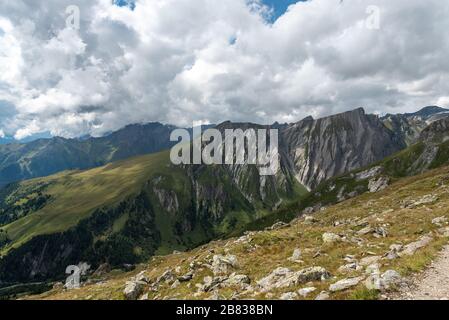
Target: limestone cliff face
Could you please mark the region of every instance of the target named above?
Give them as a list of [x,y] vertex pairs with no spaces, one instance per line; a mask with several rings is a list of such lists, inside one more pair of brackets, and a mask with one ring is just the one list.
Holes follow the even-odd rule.
[[322,182],[335,176],[360,168],[384,158],[405,148],[404,142],[396,138],[392,131],[385,127],[376,115],[366,115],[363,109],[356,110],[316,120],[310,117],[287,127],[282,132],[282,146],[289,161],[290,167],[299,182],[311,190]]
[[248,190],[248,186],[242,185],[241,181],[248,181],[247,176],[252,183],[257,185],[258,194],[248,194],[250,202],[254,196],[262,200],[269,194],[287,192],[292,189],[294,183],[298,183],[311,190],[324,181],[338,175],[369,165],[405,148],[407,143],[391,130],[375,115],[367,115],[362,108],[316,120],[310,117],[296,123],[287,125],[278,125],[271,127],[245,123],[238,124],[227,122],[220,125],[218,129],[239,129],[246,130],[250,128],[259,129],[279,128],[279,155],[281,167],[276,177],[261,177],[253,172],[246,166],[229,166],[228,169],[234,180],[244,190]]

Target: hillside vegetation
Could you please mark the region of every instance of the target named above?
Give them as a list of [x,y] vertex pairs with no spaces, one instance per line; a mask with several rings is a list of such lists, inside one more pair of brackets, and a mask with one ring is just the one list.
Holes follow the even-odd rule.
[[116,266],[140,262],[155,254],[165,254],[177,250],[185,250],[202,244],[239,228],[265,215],[282,200],[287,201],[298,196],[303,191],[299,185],[286,184],[287,188],[278,185],[275,178],[264,179],[263,185],[256,168],[250,166],[235,169],[239,181],[233,179],[228,167],[191,166],[185,167],[173,166],[167,152],[122,161],[86,171],[71,171],[14,184],[4,189],[1,195],[0,218],[3,222],[2,231],[0,270],[0,279],[4,284],[46,280],[64,275],[65,266],[83,261],[96,265],[106,262]]
[[[423,269],[448,241],[449,168],[445,167],[417,176],[398,180],[385,190],[375,193],[368,193],[321,210],[312,216],[306,215],[298,218],[286,225],[278,224],[269,230],[250,232],[241,237],[216,241],[191,251],[152,258],[148,264],[141,265],[132,273],[123,273],[118,271],[94,276],[80,289],[68,291],[58,287],[47,293],[29,298],[38,299],[125,299],[124,289],[138,279],[142,284],[135,298],[152,299],[280,299],[310,299],[321,298],[344,299],[379,299],[389,291],[394,291],[406,277]],[[376,287],[376,274],[381,279]]]

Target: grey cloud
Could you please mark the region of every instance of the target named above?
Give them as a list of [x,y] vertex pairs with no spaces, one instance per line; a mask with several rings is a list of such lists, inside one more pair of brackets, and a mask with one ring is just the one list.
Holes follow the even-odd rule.
[[[87,134],[99,135],[133,122],[161,121],[185,126],[197,120],[215,122],[227,120],[267,123],[278,121],[294,122],[310,114],[316,117],[364,106],[369,112],[397,112],[410,111],[428,104],[449,104],[449,44],[446,33],[449,28],[449,2],[437,0],[361,0],[345,1],[319,0],[299,2],[273,24],[267,22],[268,9],[258,1],[234,0],[138,0],[134,10],[113,6],[111,0],[51,0],[47,1],[17,0],[0,3],[0,27],[11,23],[13,29],[0,34],[0,60],[4,56],[7,62],[0,69],[0,99],[9,103],[0,108],[15,110],[8,117],[7,127],[23,136],[41,131],[67,136]],[[79,31],[67,30],[65,23],[65,7],[78,4],[81,12],[81,26]],[[368,30],[364,24],[369,4],[380,7],[380,30]]]

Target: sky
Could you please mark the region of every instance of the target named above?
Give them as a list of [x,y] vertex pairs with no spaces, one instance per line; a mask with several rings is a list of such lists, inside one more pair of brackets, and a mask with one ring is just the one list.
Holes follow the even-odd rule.
[[[129,124],[155,121],[188,127],[195,123],[219,123],[226,120],[265,123],[298,121],[310,115],[316,118],[361,107],[371,114],[411,112],[428,105],[449,106],[449,44],[446,37],[449,26],[449,2],[438,0],[316,0],[300,2],[277,0],[51,0],[0,1],[0,136],[13,136],[20,139],[44,132],[66,137],[89,135],[98,136]],[[76,17],[74,8],[79,10],[79,26]]]
[[269,20],[272,22],[276,20],[282,15],[286,12],[289,6],[296,3],[300,1],[301,0],[263,0],[263,3],[269,7],[273,9],[272,18]]

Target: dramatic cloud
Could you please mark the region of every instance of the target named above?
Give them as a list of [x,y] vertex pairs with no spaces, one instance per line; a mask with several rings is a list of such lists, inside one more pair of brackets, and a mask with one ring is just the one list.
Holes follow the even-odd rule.
[[[195,121],[218,122],[228,120],[266,123],[297,121],[308,115],[322,116],[363,106],[370,112],[397,112],[410,111],[429,104],[449,105],[449,43],[446,32],[449,28],[449,2],[438,0],[315,0],[294,4],[272,24],[269,16],[274,13],[259,0],[139,0],[135,1],[87,0],[17,0],[0,2],[0,134],[13,134],[19,138],[46,131],[68,137],[90,133],[98,135],[134,122],[158,121],[186,126]],[[67,8],[79,7],[80,19],[78,30],[75,13]]]

